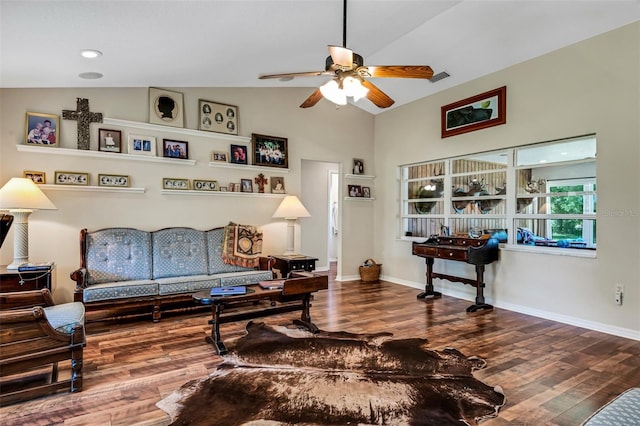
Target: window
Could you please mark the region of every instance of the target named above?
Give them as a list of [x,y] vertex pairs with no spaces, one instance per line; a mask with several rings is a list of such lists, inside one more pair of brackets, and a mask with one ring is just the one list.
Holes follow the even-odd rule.
[[423,163],[400,166],[401,188],[401,238],[421,240],[434,234],[492,234],[505,244],[525,246],[596,249],[596,139],[594,135],[585,136]]

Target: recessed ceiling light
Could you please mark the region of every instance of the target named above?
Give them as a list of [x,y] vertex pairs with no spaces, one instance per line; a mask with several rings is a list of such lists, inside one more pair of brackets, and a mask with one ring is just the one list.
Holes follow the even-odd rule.
[[79,77],[85,79],[99,79],[103,77],[103,74],[96,72],[85,72],[79,74]]
[[102,55],[102,52],[101,52],[97,50],[90,49],[86,49],[81,51],[81,55],[85,58],[91,58],[89,59],[96,58]]

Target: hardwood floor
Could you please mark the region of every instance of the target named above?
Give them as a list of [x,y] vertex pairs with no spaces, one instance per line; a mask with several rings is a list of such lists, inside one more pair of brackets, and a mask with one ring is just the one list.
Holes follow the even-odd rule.
[[[337,283],[330,279],[330,290],[317,293],[311,311],[313,321],[322,329],[334,331],[366,332],[389,331],[399,338],[422,337],[429,339],[429,348],[436,349],[454,347],[469,356],[474,355],[486,359],[488,367],[475,373],[477,378],[491,385],[501,385],[508,401],[497,418],[481,423],[487,426],[514,425],[578,425],[594,411],[627,388],[640,386],[640,342],[622,338],[499,309],[487,312],[465,313],[470,302],[449,297],[427,302],[416,299],[418,290],[386,282],[374,283],[349,282]],[[85,351],[84,390],[76,394],[66,393],[0,408],[0,425],[167,425],[170,418],[154,404],[188,381],[203,377],[215,370],[221,360],[204,340],[210,329],[207,323],[209,312],[168,317],[155,324],[148,320],[119,324],[89,324],[88,343]],[[242,336],[245,322],[221,325],[223,339]],[[294,312],[257,320],[275,324],[285,324],[300,314]]]

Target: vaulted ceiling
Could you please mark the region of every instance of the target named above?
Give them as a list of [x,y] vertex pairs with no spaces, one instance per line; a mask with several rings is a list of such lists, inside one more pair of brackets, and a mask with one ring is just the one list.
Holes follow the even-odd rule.
[[[139,0],[1,0],[0,17],[1,52],[0,86],[4,88],[45,87],[308,87],[310,93],[330,77],[301,77],[288,81],[258,79],[259,74],[324,70],[327,45],[343,45],[342,0],[238,0],[231,1]],[[365,65],[430,65],[436,73],[445,71],[452,76],[435,83],[425,80],[376,78],[371,81],[395,100],[393,108],[638,20],[640,16],[640,0],[493,1],[463,0],[348,0],[347,46],[364,57]],[[92,60],[80,57],[81,49],[96,49],[104,54]],[[375,114],[382,111],[365,99],[358,102],[356,106]],[[101,79],[81,79],[78,74],[88,72],[104,74]]]

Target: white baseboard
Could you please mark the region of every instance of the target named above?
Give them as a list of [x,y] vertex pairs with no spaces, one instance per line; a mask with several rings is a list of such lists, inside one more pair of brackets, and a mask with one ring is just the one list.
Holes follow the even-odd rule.
[[339,282],[348,281],[358,281],[360,280],[360,276],[358,275],[348,275],[346,276],[337,276],[335,279],[335,281],[341,281]]
[[[595,331],[640,341],[640,331],[583,319],[532,308],[525,306],[514,304],[495,301],[487,297],[487,302],[498,308],[546,319]],[[442,286],[434,285],[435,289],[445,295],[458,298],[464,300],[475,301],[475,297],[471,297],[467,294],[456,290],[449,286]],[[387,281],[417,289],[423,290],[426,284],[422,283],[418,283],[382,275],[380,279]]]

